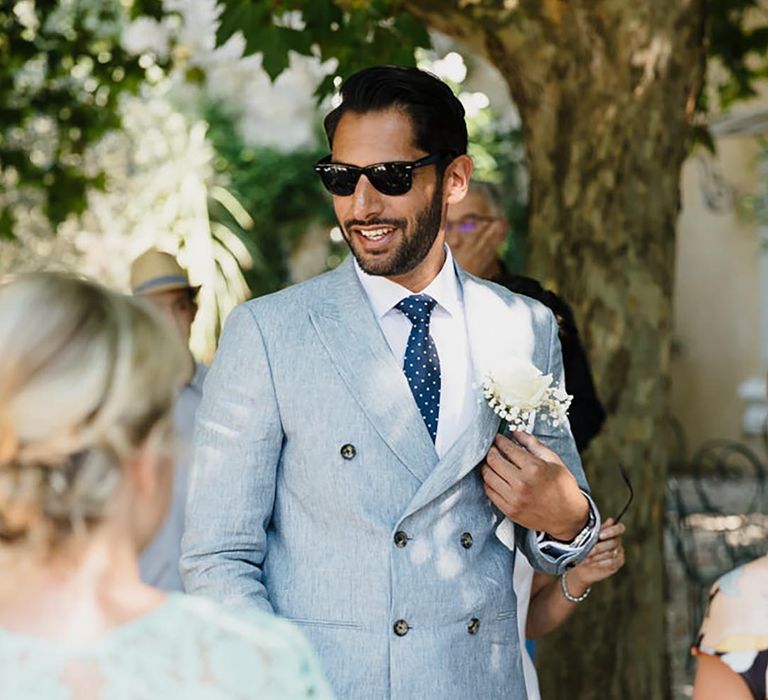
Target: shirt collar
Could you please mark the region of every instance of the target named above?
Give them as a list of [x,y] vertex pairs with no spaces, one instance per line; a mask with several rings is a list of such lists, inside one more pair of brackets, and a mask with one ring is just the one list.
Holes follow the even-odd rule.
[[[411,291],[397,283],[383,276],[366,274],[354,259],[354,268],[359,280],[365,291],[376,317],[380,319],[405,298],[412,295]],[[445,246],[446,258],[444,264],[435,279],[420,293],[428,295],[434,299],[440,307],[450,315],[455,316],[460,309],[461,301],[460,288],[453,257],[448,246]]]

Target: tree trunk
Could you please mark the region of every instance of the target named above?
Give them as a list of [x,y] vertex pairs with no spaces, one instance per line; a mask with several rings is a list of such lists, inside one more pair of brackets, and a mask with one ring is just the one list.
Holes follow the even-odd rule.
[[666,467],[671,306],[675,228],[679,205],[678,179],[690,131],[690,117],[705,72],[704,0],[496,0],[408,0],[407,9],[434,28],[466,42],[473,49],[485,54],[504,74],[522,118],[530,171],[529,272],[572,304],[590,356],[598,390],[609,414],[604,430],[584,457],[591,486],[604,517],[615,514],[626,494],[616,466],[621,463],[630,474],[637,494],[626,520],[627,563],[622,573],[599,585],[573,619],[541,645],[539,664],[543,698],[660,700],[669,696],[664,617],[664,577],[662,545]]

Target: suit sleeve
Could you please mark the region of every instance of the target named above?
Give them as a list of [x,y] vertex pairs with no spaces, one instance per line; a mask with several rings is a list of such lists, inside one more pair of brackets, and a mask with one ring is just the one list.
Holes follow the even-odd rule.
[[[515,523],[515,541],[533,567],[547,573],[559,575],[585,558],[596,542],[600,528],[600,517],[596,507],[589,494],[589,489],[573,436],[567,423],[555,427],[537,416],[533,431],[533,435],[558,455],[573,474],[589,502],[592,527],[578,543],[561,543],[551,538],[546,534],[528,530]],[[563,362],[557,323],[553,314],[549,313],[549,359],[547,373],[551,374],[555,383],[564,388]]]
[[232,312],[225,326],[217,354],[205,381],[202,401],[197,412],[194,458],[191,471],[186,516],[186,528],[182,543],[181,570],[186,590],[213,598],[227,604],[251,604],[272,612],[262,570],[267,544],[267,531],[275,500],[276,474],[284,437],[265,343],[255,316],[247,305],[241,305]]

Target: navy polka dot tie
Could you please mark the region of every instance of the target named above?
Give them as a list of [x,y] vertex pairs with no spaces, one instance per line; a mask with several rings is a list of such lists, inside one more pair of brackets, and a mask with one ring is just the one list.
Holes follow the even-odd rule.
[[412,328],[408,339],[403,369],[413,395],[433,442],[436,438],[439,413],[441,389],[440,361],[435,343],[429,332],[430,317],[436,301],[428,295],[421,294],[409,296],[395,306],[412,322]]

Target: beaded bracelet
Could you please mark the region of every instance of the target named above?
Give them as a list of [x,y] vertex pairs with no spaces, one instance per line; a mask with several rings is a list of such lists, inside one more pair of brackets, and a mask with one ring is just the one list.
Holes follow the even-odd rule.
[[583,594],[579,596],[573,596],[569,591],[567,585],[567,572],[564,572],[560,578],[560,583],[562,594],[569,602],[576,603],[580,603],[586,599],[591,591],[591,587],[587,587]]

